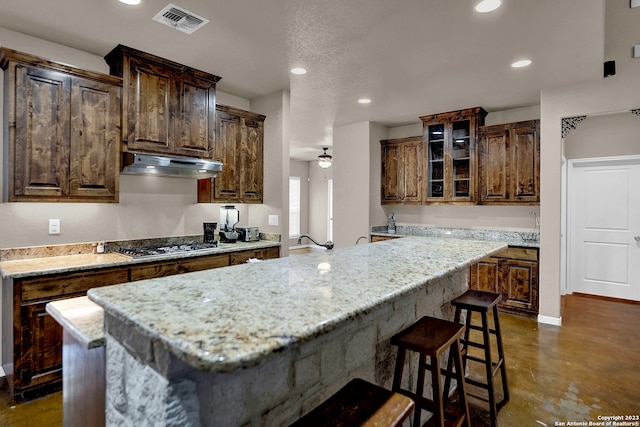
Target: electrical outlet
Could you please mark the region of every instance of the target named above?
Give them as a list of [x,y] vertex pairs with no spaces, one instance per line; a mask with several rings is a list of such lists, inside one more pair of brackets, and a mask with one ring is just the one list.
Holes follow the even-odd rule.
[[273,225],[277,226],[278,224],[278,215],[269,215],[268,218],[268,223],[269,225]]
[[49,223],[48,232],[49,235],[59,235],[61,230],[61,226],[60,219],[49,219]]

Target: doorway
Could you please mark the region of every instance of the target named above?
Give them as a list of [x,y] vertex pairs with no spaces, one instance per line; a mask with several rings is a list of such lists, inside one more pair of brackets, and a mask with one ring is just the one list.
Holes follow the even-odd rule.
[[637,185],[640,181],[640,156],[622,156],[618,157],[569,160],[568,174],[568,208],[567,212],[568,224],[568,291],[577,292],[608,297],[640,301],[640,189]]

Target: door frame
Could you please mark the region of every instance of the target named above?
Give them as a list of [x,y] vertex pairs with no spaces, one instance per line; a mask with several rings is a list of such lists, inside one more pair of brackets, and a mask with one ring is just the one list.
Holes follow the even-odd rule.
[[563,174],[563,182],[566,175],[566,185],[563,185],[562,198],[562,204],[564,208],[562,214],[562,222],[565,226],[566,231],[562,237],[561,258],[561,271],[563,266],[566,274],[561,274],[561,294],[569,294],[573,293],[575,274],[572,255],[574,250],[572,217],[575,213],[575,192],[573,187],[575,184],[575,170],[577,167],[600,166],[633,165],[640,164],[640,155],[630,155],[626,156],[618,156],[594,158],[570,159],[562,166],[567,169]]

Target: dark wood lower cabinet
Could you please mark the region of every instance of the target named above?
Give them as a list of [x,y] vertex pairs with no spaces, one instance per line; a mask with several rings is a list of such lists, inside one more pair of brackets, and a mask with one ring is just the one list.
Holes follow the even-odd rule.
[[486,258],[469,267],[469,288],[502,294],[502,301],[499,308],[504,311],[531,316],[537,316],[539,308],[538,297],[539,286],[538,273],[539,269],[538,256],[538,249],[534,248],[511,247],[491,257]]
[[15,397],[23,397],[36,393],[58,389],[62,385],[63,333],[62,327],[45,311],[46,304],[54,300],[79,297],[85,295],[90,288],[222,267],[246,262],[249,258],[267,259],[280,257],[279,247],[273,247],[202,256],[166,262],[152,262],[112,268],[99,269],[70,273],[12,279],[3,279],[2,315],[3,367],[10,387]]

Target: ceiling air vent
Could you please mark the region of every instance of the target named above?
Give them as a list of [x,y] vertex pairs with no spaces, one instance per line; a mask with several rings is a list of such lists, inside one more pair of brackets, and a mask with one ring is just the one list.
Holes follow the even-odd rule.
[[169,4],[159,12],[156,15],[153,19],[154,20],[188,34],[191,34],[210,21],[208,20],[173,4]]

